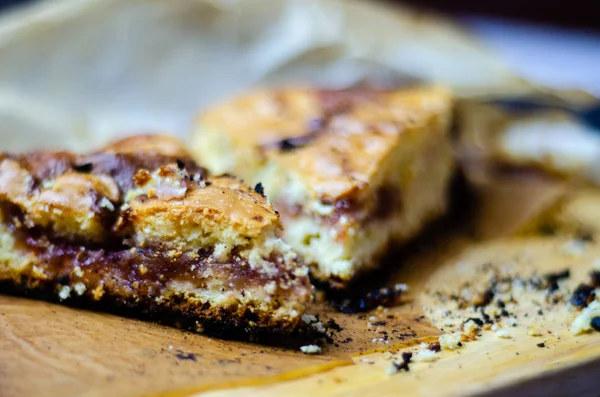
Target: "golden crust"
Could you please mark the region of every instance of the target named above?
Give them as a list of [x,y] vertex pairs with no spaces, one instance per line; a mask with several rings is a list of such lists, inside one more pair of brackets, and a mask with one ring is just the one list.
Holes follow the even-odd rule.
[[[214,107],[199,117],[198,124],[201,130],[216,134],[221,133],[227,136],[238,160],[232,169],[216,169],[217,172],[232,172],[249,180],[255,179],[252,173],[269,159],[276,158],[284,167],[301,175],[313,196],[323,201],[332,202],[358,194],[371,182],[385,160],[400,145],[409,145],[423,127],[433,124],[432,119],[438,118],[444,124],[448,124],[452,103],[450,93],[445,88],[434,88],[391,91],[358,90],[354,91],[322,91],[306,88],[295,88],[278,91],[265,91],[249,94]],[[218,161],[211,161],[211,150],[216,157],[224,154],[208,143],[205,134],[197,133],[192,147],[201,161],[208,159],[205,165],[210,167]],[[282,150],[282,145],[294,146],[297,141],[297,147]]]
[[[230,230],[241,239],[258,237],[261,233],[279,228],[279,218],[265,198],[234,178],[225,176],[209,178],[190,161],[182,146],[174,138],[158,136],[129,137],[110,145],[108,151],[80,157],[105,161],[98,155],[130,153],[135,147],[150,150],[148,154],[136,152],[139,156],[163,156],[163,164],[172,163],[167,167],[158,168],[154,188],[171,196],[148,197],[148,186],[118,186],[117,182],[121,175],[114,176],[104,171],[101,165],[74,157],[72,163],[85,163],[90,169],[78,170],[77,166],[65,167],[63,173],[48,179],[36,180],[35,171],[27,168],[25,159],[7,157],[0,161],[0,199],[19,207],[23,214],[23,222],[30,228],[39,227],[51,229],[56,235],[74,240],[80,239],[97,242],[103,241],[110,233],[120,232],[120,228],[112,229],[106,219],[109,215],[116,219],[121,213],[119,207],[127,201],[126,221],[118,221],[119,226],[127,223],[128,229],[141,230],[147,229],[160,218],[163,226],[170,225],[169,229],[153,228],[157,239],[184,234],[184,238],[199,233],[202,228],[213,233],[212,245],[222,239],[221,232]],[[133,180],[132,170],[124,170],[130,173],[126,178]],[[186,161],[191,164],[190,173],[186,171]],[[170,157],[175,152],[179,158]],[[144,195],[130,202],[133,197]]]
[[[199,249],[221,243],[231,246],[247,245],[249,240],[271,233],[273,234],[280,229],[279,218],[265,198],[240,182],[229,177],[217,177],[197,182],[185,180],[186,176],[178,176],[168,183],[170,191],[156,194],[161,188],[161,182],[153,184],[149,194],[147,185],[138,190],[139,195],[131,200],[120,221],[118,229],[121,233],[131,234],[138,244],[157,244],[170,249]],[[178,179],[186,185],[183,189],[174,184]],[[169,178],[163,175],[152,178],[164,181]],[[169,199],[159,196],[162,194],[169,194]]]

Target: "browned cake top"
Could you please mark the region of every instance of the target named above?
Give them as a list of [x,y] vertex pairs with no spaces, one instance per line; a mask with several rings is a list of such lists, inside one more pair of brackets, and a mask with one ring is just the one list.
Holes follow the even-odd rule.
[[[0,203],[12,214],[19,214],[11,220],[24,229],[44,229],[51,236],[72,241],[99,243],[129,235],[145,240],[160,239],[165,243],[176,242],[178,249],[198,248],[197,244],[214,244],[221,240],[234,244],[257,236],[266,231],[279,229],[279,218],[265,198],[229,176],[208,178],[204,169],[192,162],[181,144],[173,138],[164,136],[136,136],[113,144],[99,152],[83,155],[68,153],[33,153],[21,155],[0,154]],[[209,239],[198,238],[211,234]]]
[[[399,145],[408,145],[411,140],[417,139],[420,130],[440,121],[445,127],[450,114],[451,100],[449,92],[440,88],[380,91],[357,89],[337,91],[328,91],[304,88],[294,88],[278,91],[263,91],[247,95],[215,107],[200,118],[200,128],[226,133],[240,150],[254,150],[249,155],[260,161],[273,157],[289,170],[296,170],[314,196],[325,202],[335,202],[364,188],[372,179],[375,173]],[[239,174],[244,175],[247,170],[239,169]]]

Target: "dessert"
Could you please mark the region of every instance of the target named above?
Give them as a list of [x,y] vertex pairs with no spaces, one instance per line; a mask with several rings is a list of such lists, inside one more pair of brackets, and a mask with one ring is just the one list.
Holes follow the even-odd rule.
[[195,164],[178,141],[167,136],[136,136],[120,141],[94,154],[52,153],[0,154],[0,291],[17,290],[38,295],[42,293],[64,302],[77,301],[84,305],[99,303],[115,308],[123,307],[158,317],[183,319],[201,331],[205,328],[259,330],[289,332],[298,325],[312,289],[305,268],[291,249],[278,236],[281,227],[279,217],[262,195],[230,176],[209,176],[204,169]]
[[425,225],[444,211],[447,199],[446,190],[453,171],[453,161],[448,134],[451,119],[452,101],[449,93],[441,88],[426,88],[380,91],[368,89],[352,89],[337,91],[306,88],[293,88],[252,93],[214,107],[199,117],[193,140],[193,153],[203,166],[216,173],[231,172],[252,183],[261,183],[269,200],[280,213],[284,222],[284,240],[293,246],[305,259],[315,277],[337,287],[343,287],[360,273],[377,267],[380,258],[390,249],[415,236]]

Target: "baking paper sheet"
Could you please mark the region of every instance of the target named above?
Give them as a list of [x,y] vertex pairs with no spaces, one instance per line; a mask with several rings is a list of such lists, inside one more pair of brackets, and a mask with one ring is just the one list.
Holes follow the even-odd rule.
[[168,131],[184,137],[188,134],[193,116],[198,109],[252,86],[277,83],[310,82],[339,87],[370,79],[381,82],[424,81],[451,85],[459,96],[515,94],[531,91],[531,87],[508,69],[502,62],[465,32],[445,20],[407,8],[392,9],[373,2],[338,0],[64,0],[43,2],[39,5],[7,15],[0,22],[0,147],[3,151],[39,148],[89,149],[118,135],[150,131]]

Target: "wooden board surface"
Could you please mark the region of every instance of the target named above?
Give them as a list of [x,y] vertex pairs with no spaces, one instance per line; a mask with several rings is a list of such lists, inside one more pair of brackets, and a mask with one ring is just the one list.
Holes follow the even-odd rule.
[[[574,336],[568,330],[577,313],[564,304],[546,305],[540,291],[525,292],[517,306],[510,308],[519,322],[514,328],[504,325],[511,335],[508,339],[499,338],[494,331],[484,331],[479,338],[454,351],[441,351],[434,362],[413,362],[409,371],[388,375],[387,370],[391,362],[389,355],[375,350],[396,352],[392,361],[403,351],[417,351],[416,343],[437,339],[441,328],[449,329],[448,317],[441,314],[453,302],[442,302],[436,292],[457,292],[468,282],[478,284],[487,267],[513,274],[546,273],[569,268],[572,274],[563,287],[570,289],[582,281],[600,255],[600,218],[581,216],[600,204],[597,192],[575,199],[560,222],[584,228],[593,238],[572,251],[573,229],[565,227],[565,233],[552,236],[525,236],[476,242],[462,235],[447,235],[430,240],[409,257],[398,258],[401,270],[388,276],[387,283],[404,282],[410,286],[410,292],[399,306],[362,315],[346,316],[319,304],[310,309],[324,321],[334,319],[343,329],[338,332],[332,331],[332,345],[325,342],[323,356],[305,356],[294,349],[222,340],[132,319],[85,311],[19,298],[0,296],[0,396],[46,396],[107,395],[115,396],[266,395],[359,395],[462,396],[494,392],[500,395],[537,395],[597,395],[600,379],[592,374],[600,369],[600,333]],[[534,337],[526,334],[530,323],[542,330],[542,336]],[[544,305],[544,315],[537,315],[539,305]],[[469,313],[457,313],[459,323]]]

